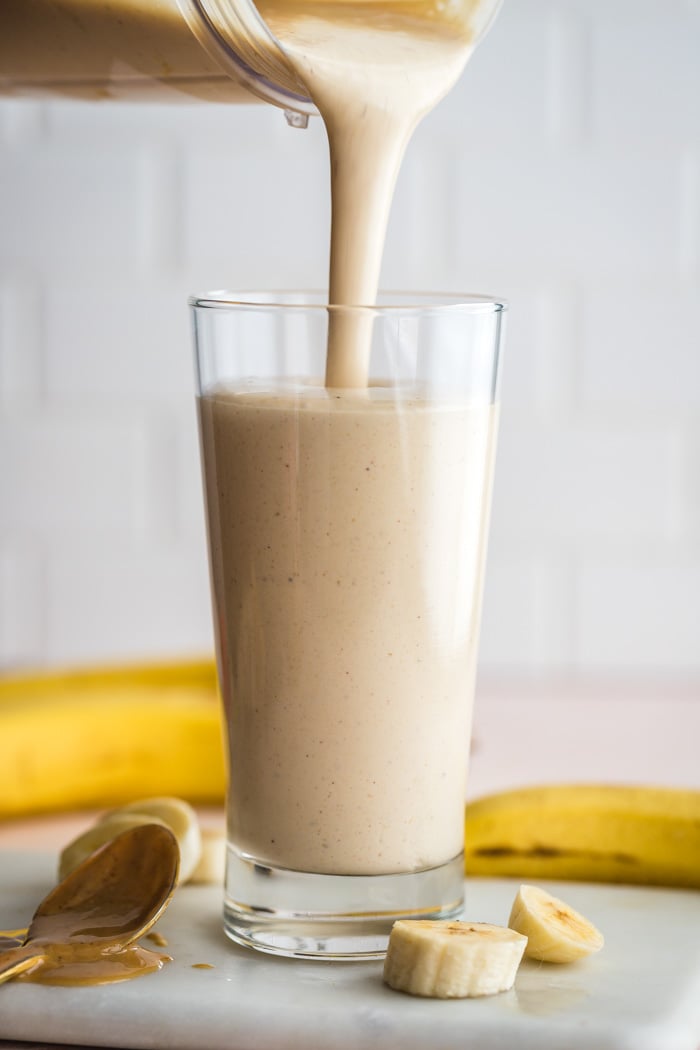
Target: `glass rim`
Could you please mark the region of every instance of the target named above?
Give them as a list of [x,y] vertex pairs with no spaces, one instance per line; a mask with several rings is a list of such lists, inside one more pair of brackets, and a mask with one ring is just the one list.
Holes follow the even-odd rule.
[[[187,304],[194,309],[264,311],[262,310],[317,311],[337,313],[356,312],[377,315],[398,313],[425,315],[432,312],[459,312],[493,314],[505,313],[508,309],[508,303],[504,298],[480,293],[472,293],[380,291],[378,303],[350,305],[330,304],[326,301],[327,293],[314,289],[274,289],[270,290],[247,290],[238,292],[219,290],[190,295]],[[308,296],[307,301],[298,301],[300,296]],[[388,298],[388,302],[381,301]]]

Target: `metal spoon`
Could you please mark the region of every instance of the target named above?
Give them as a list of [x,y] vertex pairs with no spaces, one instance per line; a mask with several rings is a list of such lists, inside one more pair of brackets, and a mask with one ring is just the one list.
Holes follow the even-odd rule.
[[85,860],[48,894],[39,906],[30,925],[23,944],[0,953],[0,984],[45,961],[59,966],[63,963],[94,960],[118,952],[144,935],[153,925],[168,905],[176,885],[179,867],[179,849],[176,838],[169,828],[156,824],[147,824],[125,831]]

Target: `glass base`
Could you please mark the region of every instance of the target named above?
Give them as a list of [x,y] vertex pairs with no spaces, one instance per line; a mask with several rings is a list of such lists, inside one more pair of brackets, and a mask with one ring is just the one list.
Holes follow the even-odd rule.
[[224,928],[228,936],[237,943],[274,955],[331,960],[359,960],[378,959],[384,957],[391,928],[397,919],[455,919],[463,907],[464,859],[462,853],[441,866],[412,873],[359,876],[314,874],[273,867],[261,863],[228,845],[224,908]]

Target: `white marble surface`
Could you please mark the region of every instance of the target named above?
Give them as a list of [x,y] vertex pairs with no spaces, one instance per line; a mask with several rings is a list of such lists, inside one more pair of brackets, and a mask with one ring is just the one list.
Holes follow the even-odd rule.
[[[219,889],[183,887],[159,925],[174,959],[161,972],[119,985],[70,989],[11,982],[0,987],[0,1039],[162,1050],[392,1050],[562,1050],[694,1050],[700,1042],[700,894],[680,891],[571,884],[554,888],[595,921],[607,935],[605,951],[588,961],[564,968],[524,963],[512,991],[489,999],[445,1002],[414,999],[391,991],[382,984],[380,963],[338,964],[298,962],[259,956],[230,944],[222,934]],[[26,924],[36,903],[52,883],[55,853],[0,851],[0,928]],[[516,884],[508,881],[474,880],[467,883],[468,917],[501,923],[506,921]],[[195,963],[213,963],[213,969],[192,969]]]

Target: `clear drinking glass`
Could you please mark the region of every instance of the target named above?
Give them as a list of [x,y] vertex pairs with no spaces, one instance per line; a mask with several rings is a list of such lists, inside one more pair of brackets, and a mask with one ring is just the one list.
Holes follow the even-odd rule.
[[[276,955],[367,959],[383,954],[392,922],[401,917],[454,918],[462,909],[464,803],[472,704],[498,413],[498,388],[505,305],[488,297],[391,296],[372,308],[328,307],[320,295],[254,293],[242,299],[219,292],[189,300],[194,314],[200,428],[219,677],[228,739],[229,783],[227,799],[228,852],[224,910],[225,931],[236,941]],[[365,344],[366,382],[351,389],[324,387],[329,332],[339,324]]]

